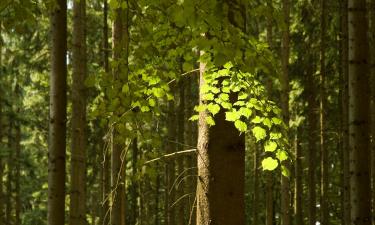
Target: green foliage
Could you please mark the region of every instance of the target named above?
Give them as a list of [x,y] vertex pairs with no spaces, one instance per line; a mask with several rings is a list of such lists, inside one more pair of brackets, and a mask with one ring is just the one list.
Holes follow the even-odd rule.
[[[284,161],[289,158],[285,149],[288,148],[288,138],[282,134],[288,134],[287,127],[281,120],[281,111],[274,102],[268,100],[263,85],[258,81],[254,75],[248,72],[243,72],[234,66],[232,62],[226,62],[222,68],[211,66],[204,75],[205,83],[200,90],[204,104],[195,107],[195,112],[200,112],[207,110],[208,115],[206,121],[209,126],[215,126],[214,118],[219,113],[225,113],[225,120],[235,123],[233,124],[241,133],[245,133],[249,131],[248,126],[251,126],[251,132],[257,141],[265,145],[265,151],[268,156],[273,156],[266,161],[269,162],[272,158],[278,162]],[[266,166],[267,170],[272,170],[276,168],[279,163],[277,163],[275,167],[271,166]],[[195,115],[190,119],[197,120],[199,116]],[[200,57],[205,60],[209,60],[210,57]]]

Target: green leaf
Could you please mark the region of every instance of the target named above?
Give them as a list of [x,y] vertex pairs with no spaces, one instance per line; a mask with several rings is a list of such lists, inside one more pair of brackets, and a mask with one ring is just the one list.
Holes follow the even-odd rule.
[[282,175],[286,177],[290,177],[290,172],[288,168],[286,168],[283,164],[281,167]]
[[270,135],[270,139],[272,140],[276,140],[281,138],[282,136],[282,134],[281,133],[271,132]]
[[266,130],[261,127],[257,126],[252,129],[253,134],[256,139],[256,141],[258,141],[263,140],[266,136]]
[[241,132],[246,132],[247,130],[247,124],[244,122],[240,120],[236,120],[235,123],[235,127]]
[[201,112],[205,110],[206,110],[206,105],[201,105],[203,104],[196,106],[195,105],[194,110],[197,112]]
[[220,106],[217,104],[210,103],[207,107],[208,111],[212,113],[212,115],[213,115],[217,114],[220,110]]
[[122,88],[122,93],[126,94],[129,93],[129,88],[128,84],[124,84]]
[[271,152],[275,151],[277,147],[277,143],[272,141],[268,141],[265,145],[264,147],[266,152]]
[[272,123],[276,124],[277,125],[281,124],[282,120],[276,117],[273,117],[272,119]]
[[215,121],[214,120],[211,116],[207,116],[205,119],[207,124],[211,126],[215,125]]
[[219,97],[222,101],[227,102],[225,101],[229,101],[229,95],[225,93],[223,93],[219,95]]
[[147,106],[142,106],[141,109],[142,112],[146,112],[150,111],[150,108]]
[[272,157],[268,157],[262,160],[262,164],[263,170],[269,170],[271,171],[277,168],[278,164],[278,161],[272,158]]
[[261,117],[257,116],[253,119],[252,120],[251,122],[255,124],[258,124],[262,122],[263,120]]
[[287,155],[286,151],[280,150],[278,150],[276,154],[276,156],[279,160],[280,162],[284,161],[288,159],[288,155]]
[[222,101],[221,106],[226,109],[231,109],[232,108],[232,104],[228,102],[223,102]]
[[202,99],[205,100],[209,101],[214,100],[214,94],[210,93],[206,93],[208,94],[203,95]]
[[199,119],[199,115],[193,115],[192,118],[191,116],[189,120],[192,121],[197,121]]
[[228,62],[224,64],[224,68],[229,69],[231,69],[233,66],[234,65],[230,62]]
[[263,121],[263,124],[269,128],[270,130],[272,126],[272,123],[270,119],[269,118],[265,118]]
[[229,121],[233,121],[233,122],[239,119],[240,117],[240,115],[235,111],[231,111],[233,112],[228,112],[224,113],[226,114],[226,120]]
[[238,97],[238,100],[243,100],[247,98],[248,96],[248,94],[243,92],[241,92]]
[[156,104],[155,100],[151,98],[148,100],[149,105],[152,107],[154,107]]
[[243,108],[240,108],[239,112],[240,114],[248,119],[252,114],[252,113],[251,109],[245,107],[241,107]]

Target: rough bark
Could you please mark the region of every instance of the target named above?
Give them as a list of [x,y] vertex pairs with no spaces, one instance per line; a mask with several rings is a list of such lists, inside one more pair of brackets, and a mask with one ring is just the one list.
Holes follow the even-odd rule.
[[370,173],[370,140],[369,131],[370,125],[369,90],[369,47],[367,34],[368,28],[368,23],[366,15],[366,0],[349,0],[348,7],[349,61],[349,144],[350,152],[349,156],[350,166],[350,181],[351,213],[351,224],[360,225],[371,225],[371,196]]
[[70,225],[86,225],[86,144],[86,88],[84,83],[86,78],[87,69],[86,56],[86,27],[85,23],[86,11],[86,0],[74,0],[73,5],[73,45],[72,64],[73,72],[72,76],[73,80],[72,87],[72,107],[71,130],[72,135],[71,146],[71,182],[70,205],[70,219],[69,221]]
[[259,186],[260,182],[259,169],[260,165],[260,158],[259,153],[260,153],[259,149],[259,145],[260,144],[254,143],[254,153],[253,160],[254,158],[253,177],[253,203],[253,213],[252,217],[253,219],[252,224],[254,225],[258,225],[259,223],[259,205],[259,199],[260,190]]
[[[4,207],[5,203],[4,198],[4,193],[3,186],[4,184],[3,179],[4,173],[3,156],[0,156],[0,225],[1,225],[5,224],[5,220]],[[3,78],[2,69],[2,51],[3,47],[2,32],[2,22],[0,22],[0,82],[2,82],[2,76]],[[0,90],[0,127],[3,127],[3,101],[2,97],[3,95],[3,91],[1,88]],[[3,129],[0,129],[0,146],[3,147],[3,138],[4,132],[3,134]]]
[[[184,197],[185,191],[185,183],[184,181],[186,176],[184,164],[184,157],[179,157],[177,160],[177,172],[179,179],[175,182],[177,182],[177,194],[179,201],[177,204],[177,224],[182,225],[186,223],[185,213],[185,209],[187,205],[187,198]],[[177,139],[178,146],[177,150],[180,151],[184,150],[185,142],[184,136],[185,130],[185,82],[183,76],[178,83],[179,101],[177,119],[178,128]]]
[[341,60],[342,78],[342,82],[341,86],[342,90],[341,103],[342,109],[342,166],[343,174],[342,178],[343,182],[343,215],[344,225],[350,225],[350,185],[349,162],[349,143],[348,118],[349,120],[348,113],[349,100],[348,87],[348,9],[347,11],[348,4],[348,0],[342,0],[341,19],[341,33],[342,37],[341,48],[341,53],[342,57]]
[[[112,134],[111,159],[111,176],[112,200],[110,220],[110,225],[125,225],[125,181],[125,168],[126,166],[124,148],[124,139],[119,137],[121,135],[115,128]],[[129,36],[129,25],[128,21],[129,13],[129,8],[124,9],[122,5],[125,1],[129,7],[128,0],[119,1],[120,8],[114,9],[113,32],[113,60],[118,63],[116,65],[112,71],[115,84],[116,83],[120,83],[127,82],[128,76],[128,58]],[[119,112],[115,112],[113,116],[119,116]]]
[[295,151],[295,201],[294,205],[295,213],[294,211],[295,217],[295,224],[302,225],[304,224],[303,215],[303,208],[302,204],[303,192],[303,188],[302,184],[303,178],[302,157],[302,150],[300,144],[300,140],[298,135],[300,131],[297,127],[297,131],[295,135],[294,145]]
[[320,202],[321,216],[320,220],[322,225],[328,225],[329,221],[328,218],[329,214],[328,201],[328,153],[326,145],[326,134],[325,130],[326,122],[326,99],[325,86],[326,81],[325,55],[326,48],[325,44],[326,40],[326,0],[321,0],[321,5],[320,42],[320,162],[321,166],[320,177],[321,178],[320,185]]
[[134,138],[132,144],[132,184],[130,192],[131,192],[132,205],[131,206],[131,215],[130,224],[136,224],[138,213],[137,206],[138,208],[138,191],[137,193],[138,186],[138,182],[136,182],[136,177],[138,173],[137,171],[138,153],[138,142],[137,138]]
[[[280,77],[281,89],[281,106],[283,119],[285,124],[289,124],[289,66],[289,56],[290,52],[289,45],[290,39],[289,35],[290,17],[290,5],[289,0],[283,0],[282,2],[283,6],[284,28],[282,32],[282,45],[281,49],[282,61],[282,73]],[[281,179],[281,225],[290,225],[291,215],[290,189],[290,183],[288,177],[282,176]],[[289,168],[288,162],[283,165]]]
[[[225,120],[225,114],[222,109],[214,118],[216,125],[209,127],[206,123],[207,112],[203,111],[199,113],[199,117],[198,144],[197,148],[198,152],[198,158],[197,162],[198,168],[197,193],[197,219],[196,223],[200,225],[227,225],[232,224],[241,225],[245,224],[244,200],[245,150],[245,137],[235,128],[233,123]],[[205,69],[205,64],[200,63],[200,86],[204,85],[204,80],[203,76]]]
[[[15,126],[14,148],[15,152],[15,204],[15,224],[17,225],[21,225],[21,208],[22,206],[21,199],[20,181],[21,169],[21,127],[19,123]],[[19,86],[17,84],[16,89],[19,89]]]
[[[316,142],[317,140],[318,120],[318,116],[316,112],[318,108],[316,97],[316,88],[314,84],[316,83],[315,77],[313,74],[313,66],[309,66],[307,73],[305,96],[307,97],[308,107],[307,117],[308,123],[308,157],[308,179],[307,183],[308,189],[308,225],[315,225],[316,219],[316,174],[315,176],[316,168],[316,162],[317,158],[316,154],[317,150]],[[312,59],[311,55],[309,58]],[[310,63],[310,59],[308,63]]]
[[48,214],[47,225],[64,225],[65,221],[65,185],[66,173],[65,169],[66,155],[66,122],[67,118],[66,113],[67,107],[67,67],[66,63],[67,43],[67,4],[66,0],[56,0],[57,8],[52,9],[51,24],[52,49],[51,56],[50,96],[50,109],[49,132],[49,155],[48,178]]
[[[172,206],[175,201],[175,188],[174,184],[176,176],[175,175],[175,162],[176,161],[172,160],[165,165],[166,173],[166,196],[165,203],[165,225],[175,225],[175,207]],[[175,104],[171,100],[168,104],[168,121],[167,125],[168,129],[168,136],[166,146],[166,153],[169,154],[175,152],[176,148],[176,133],[177,129],[176,125]]]
[[369,6],[370,6],[369,10],[370,30],[370,45],[371,53],[370,51],[371,57],[370,69],[371,79],[370,81],[371,85],[371,113],[372,117],[370,118],[371,120],[371,134],[372,138],[371,147],[371,156],[372,160],[371,164],[372,166],[371,170],[372,176],[371,174],[372,180],[372,205],[373,225],[375,225],[375,0],[371,0]]
[[[109,200],[108,196],[110,192],[110,152],[107,145],[102,145],[103,152],[102,153],[101,160],[102,166],[100,172],[101,182],[100,184],[102,196],[102,204],[99,223],[101,225],[105,225],[109,224]],[[106,74],[110,73],[109,63],[109,59],[108,26],[108,4],[107,0],[104,0],[103,13],[103,67]]]

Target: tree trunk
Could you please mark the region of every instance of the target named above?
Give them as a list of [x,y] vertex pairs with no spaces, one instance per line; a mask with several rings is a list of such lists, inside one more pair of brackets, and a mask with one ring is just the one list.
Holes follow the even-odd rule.
[[254,157],[253,180],[254,181],[253,185],[253,214],[252,216],[253,220],[252,224],[254,225],[258,225],[259,223],[259,214],[260,212],[258,211],[259,207],[259,195],[260,191],[259,186],[260,181],[259,170],[260,165],[259,164],[260,159],[259,152],[260,154],[259,148],[259,144],[255,143],[253,143],[254,147]]
[[[115,128],[112,134],[111,177],[112,199],[110,225],[125,225],[125,217],[126,219],[125,210],[126,206],[125,199],[126,197],[125,192],[126,182],[125,175],[126,165],[124,148],[125,142],[124,138],[121,138],[121,134]],[[128,0],[122,0],[117,3],[119,3],[119,8],[114,9],[113,32],[113,60],[117,62],[115,67],[113,69],[114,87],[118,87],[116,84],[128,83],[128,66],[129,34],[129,4]],[[117,120],[122,113],[118,111],[113,113]],[[122,7],[125,3],[127,8]],[[115,88],[115,91],[120,91],[116,88]]]
[[326,0],[321,0],[321,22],[320,26],[321,30],[320,35],[320,149],[321,179],[320,186],[321,184],[320,192],[321,225],[329,225],[328,215],[329,217],[328,198],[328,154],[326,144],[326,135],[325,131],[326,115],[325,106],[326,108],[325,79],[326,74],[325,69],[325,53],[326,19]]
[[85,82],[87,66],[86,61],[86,27],[85,23],[86,17],[86,0],[74,0],[73,5],[73,53],[72,66],[73,70],[72,97],[72,108],[71,131],[72,135],[71,148],[71,183],[70,206],[70,225],[86,225],[86,140],[86,88],[84,82]]
[[[5,220],[4,207],[5,206],[4,195],[3,185],[4,185],[3,179],[4,173],[4,167],[3,162],[4,164],[3,157],[5,156],[0,156],[0,225],[4,225],[5,224]],[[3,78],[2,67],[3,66],[2,59],[3,40],[2,39],[2,23],[0,20],[0,82],[1,84]],[[3,93],[4,95],[3,90],[0,89],[0,127],[4,127],[3,124],[3,97],[2,99]],[[3,138],[4,132],[3,134],[3,129],[0,129],[0,146],[3,147]]]
[[137,171],[138,151],[138,142],[137,138],[134,138],[132,144],[132,176],[131,197],[132,201],[131,210],[131,219],[130,224],[137,224],[137,220],[138,212],[137,207],[138,209],[138,195],[137,191],[138,187],[138,183],[140,183],[141,182],[136,182],[136,177],[138,173]]
[[303,217],[302,199],[303,197],[303,188],[302,184],[303,178],[302,157],[302,153],[300,144],[300,140],[298,135],[300,131],[297,127],[297,131],[295,135],[294,145],[296,157],[295,164],[295,224],[302,225],[304,224]]
[[[175,175],[175,164],[174,160],[170,160],[172,161],[166,163],[166,184],[165,215],[165,219],[166,225],[175,225],[175,207],[171,205],[175,202],[175,188],[174,184],[176,176]],[[175,104],[171,100],[168,104],[168,125],[167,123],[168,130],[168,134],[166,148],[167,154],[175,152],[176,148],[176,125]],[[173,93],[174,88],[172,88]]]
[[[184,169],[185,171],[184,162],[184,157],[178,157],[177,162],[177,168],[179,179],[175,182],[177,182],[177,194],[179,201],[177,204],[177,224],[182,225],[186,224],[185,214],[185,210],[187,203],[185,196],[184,198],[185,190],[185,184],[184,180],[186,175]],[[183,76],[178,84],[179,98],[178,113],[177,117],[178,131],[177,135],[178,151],[184,150],[185,142],[184,136],[185,130],[185,83]]]
[[[289,125],[289,51],[290,53],[289,46],[290,39],[289,37],[290,15],[290,9],[289,0],[282,0],[283,7],[283,11],[284,23],[285,27],[282,33],[282,49],[281,47],[282,53],[282,73],[280,77],[281,89],[281,106],[283,118],[285,124]],[[290,183],[288,177],[282,176],[281,179],[281,225],[290,225],[291,212],[290,191]],[[284,164],[288,169],[289,167],[288,163]]]
[[66,122],[67,118],[66,114],[67,106],[67,67],[66,63],[67,45],[67,4],[66,0],[56,0],[57,7],[53,9],[51,20],[51,33],[52,41],[51,64],[50,91],[50,113],[49,136],[49,151],[48,184],[48,214],[47,225],[64,225],[65,221],[65,186],[66,172],[65,168],[66,154]]
[[[203,111],[199,113],[199,127],[198,144],[197,149],[198,153],[197,208],[197,224],[202,225],[245,225],[244,181],[245,169],[245,139],[244,134],[240,134],[233,123],[225,120],[225,114],[222,109],[214,118],[216,125],[209,127],[206,123],[207,112]],[[200,88],[204,83],[203,75],[205,70],[205,64],[200,63]],[[200,98],[201,103],[203,103],[201,96]]]
[[349,100],[348,87],[348,9],[347,11],[348,4],[348,0],[342,0],[341,25],[341,32],[342,36],[341,51],[342,59],[341,57],[342,69],[342,86],[341,84],[342,92],[341,100],[342,110],[342,166],[343,174],[342,178],[343,182],[343,213],[344,225],[349,225],[351,220],[350,211],[350,185],[349,162],[349,143],[348,118],[349,120],[348,113]]
[[12,204],[13,190],[12,185],[13,179],[13,175],[12,173],[14,168],[13,161],[14,163],[13,148],[14,143],[13,136],[13,128],[14,124],[12,120],[14,119],[10,117],[9,120],[8,136],[7,145],[8,149],[7,170],[7,175],[6,192],[6,196],[5,203],[6,201],[5,210],[5,219],[7,223],[12,224],[13,224],[14,221],[12,215],[13,208]]
[[[316,111],[318,107],[317,105],[316,96],[315,83],[316,83],[314,74],[313,73],[313,66],[309,64],[309,68],[307,70],[307,75],[305,95],[307,97],[308,105],[308,111],[307,115],[308,125],[307,133],[308,139],[308,180],[307,184],[308,188],[308,225],[315,225],[316,221],[316,168],[316,156],[317,148],[316,144],[317,138],[317,127],[318,119]],[[313,57],[310,56],[309,59],[310,59],[307,63],[311,62]]]
[[367,35],[368,27],[368,23],[366,15],[366,0],[349,0],[348,6],[349,62],[349,124],[350,170],[351,224],[360,225],[371,225],[371,195],[370,172],[370,143],[369,128],[370,124],[369,91],[369,54],[368,50],[369,48]]
[[[17,123],[15,127],[15,138],[14,142],[15,146],[14,145],[15,155],[15,224],[17,225],[21,225],[21,200],[20,179],[21,171],[20,173],[21,167],[20,169],[21,163],[21,128],[19,122]],[[16,89],[20,89],[17,83],[16,88]]]
[[[109,205],[110,181],[110,152],[107,145],[105,144],[102,146],[103,150],[101,159],[102,166],[100,171],[101,181],[102,204],[100,218],[100,225],[108,225],[110,217],[109,210],[110,210]],[[108,20],[107,22],[108,14],[108,4],[107,0],[104,0],[103,15],[103,67],[106,74],[110,74],[109,61],[109,53],[108,32]]]
[[372,175],[372,205],[373,225],[375,225],[375,0],[371,0],[369,5],[370,5],[369,11],[370,25],[370,47],[371,51],[370,53],[371,57],[370,70],[371,81],[370,79],[371,87],[371,113],[372,117],[370,118],[371,120],[371,134],[372,138],[371,151],[372,163],[371,161],[372,169],[371,167]]

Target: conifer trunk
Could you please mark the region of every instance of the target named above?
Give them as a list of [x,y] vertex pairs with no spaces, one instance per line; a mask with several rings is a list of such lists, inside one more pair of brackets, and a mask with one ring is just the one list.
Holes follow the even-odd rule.
[[[289,45],[290,39],[289,35],[290,17],[290,5],[289,0],[282,0],[283,7],[283,11],[284,23],[285,27],[282,33],[282,45],[281,49],[282,61],[282,73],[280,77],[281,89],[281,106],[283,119],[285,123],[288,127],[289,121],[289,60],[289,56],[290,52]],[[281,180],[281,225],[290,225],[291,213],[290,190],[290,185],[289,178],[282,175]],[[288,163],[284,164],[288,169],[289,167]]]
[[74,0],[73,5],[73,58],[72,62],[73,66],[72,101],[72,108],[71,131],[72,135],[71,146],[71,182],[70,205],[70,225],[86,225],[86,142],[86,88],[84,82],[85,82],[87,66],[86,63],[86,27],[85,23],[86,11],[86,0]]
[[[313,72],[313,66],[309,64],[309,68],[307,70],[307,74],[305,96],[307,97],[308,107],[307,119],[308,121],[308,180],[307,184],[308,190],[308,225],[315,225],[316,221],[316,163],[317,155],[316,157],[317,148],[316,144],[317,138],[317,132],[318,116],[316,112],[318,107],[316,99],[316,94],[315,85],[316,81]],[[313,57],[310,56],[307,63],[311,62]]]
[[[165,216],[165,225],[175,225],[176,218],[175,217],[175,207],[171,205],[175,202],[175,188],[174,184],[176,176],[175,175],[175,164],[174,160],[170,160],[172,161],[166,163],[166,183]],[[169,101],[168,106],[168,120],[167,124],[168,130],[168,134],[166,146],[166,153],[169,154],[176,151],[176,137],[177,129],[176,124],[175,105],[173,101]],[[172,93],[174,89],[172,86]]]
[[252,224],[254,225],[258,225],[259,223],[259,214],[260,212],[258,211],[259,207],[259,192],[260,194],[259,185],[260,181],[259,170],[260,165],[259,164],[260,159],[259,152],[260,154],[259,148],[259,144],[254,142],[253,144],[254,148],[254,156],[253,179],[253,204],[253,209],[252,216],[253,220]]
[[370,127],[369,88],[369,48],[367,35],[368,27],[368,23],[366,15],[366,0],[349,0],[348,5],[349,63],[349,142],[350,152],[349,156],[350,162],[350,175],[351,219],[351,224],[360,225],[371,225],[371,195],[370,172],[370,159]]
[[[3,179],[4,173],[3,156],[0,156],[0,225],[4,225],[5,221],[4,206],[5,206],[4,195],[4,191],[3,187],[4,183]],[[2,36],[2,23],[0,20],[0,82],[2,82],[3,73],[2,72],[2,65],[3,67],[2,56],[3,43]],[[3,97],[2,99],[3,94],[3,90],[1,88],[0,91],[0,127],[4,127],[3,124]],[[0,146],[3,147],[3,138],[4,132],[3,134],[3,129],[0,129]]]
[[[102,145],[103,150],[101,154],[101,162],[102,164],[100,172],[101,181],[100,181],[102,205],[101,209],[100,218],[100,225],[105,225],[109,224],[109,220],[110,216],[109,211],[109,200],[108,196],[110,192],[110,152],[107,144]],[[103,67],[106,74],[110,73],[109,63],[109,59],[108,26],[108,4],[107,0],[104,0],[103,11]]]
[[[21,170],[20,165],[21,167],[21,127],[19,123],[15,126],[15,138],[14,142],[15,146],[14,145],[15,155],[15,224],[17,225],[21,225],[21,209],[22,205],[21,200],[20,180]],[[16,90],[20,88],[16,85]]]
[[[177,194],[179,201],[177,204],[177,224],[184,225],[186,220],[185,217],[185,209],[187,205],[186,197],[183,197],[185,193],[185,184],[184,179],[186,176],[184,164],[184,157],[178,157],[177,162],[177,168],[179,179],[177,182]],[[183,76],[178,84],[179,92],[179,100],[177,120],[178,126],[177,140],[178,146],[178,151],[184,150],[185,142],[184,136],[185,132],[185,82]]]
[[[125,175],[126,165],[124,148],[125,144],[124,138],[120,138],[120,134],[115,128],[112,133],[111,160],[111,178],[112,200],[110,220],[110,225],[125,225],[125,217],[126,219],[125,210],[125,192],[126,182]],[[116,83],[122,84],[128,82],[128,58],[129,36],[129,28],[128,24],[129,8],[128,0],[120,0],[118,8],[114,9],[113,32],[113,49],[113,59],[116,63],[116,66],[112,70],[114,82],[114,87],[117,87]],[[119,117],[121,115],[116,111],[113,116]],[[122,6],[125,2],[127,6],[125,10]],[[115,92],[120,90],[115,88]]]
[[326,114],[325,108],[326,106],[325,81],[326,77],[325,66],[325,58],[326,26],[326,0],[321,0],[321,21],[320,26],[321,30],[320,35],[320,160],[321,168],[320,175],[321,179],[320,184],[321,185],[320,192],[321,218],[321,225],[328,225],[329,221],[328,220],[329,213],[328,202],[328,153],[326,145],[326,132],[325,134]]
[[300,144],[300,140],[298,134],[300,134],[300,129],[297,128],[297,131],[295,135],[294,145],[296,157],[295,155],[295,205],[294,203],[295,211],[295,224],[302,225],[304,224],[303,215],[303,208],[302,204],[303,194],[303,188],[302,184],[303,178],[302,157],[302,150]]
[[67,4],[66,0],[56,0],[57,7],[52,10],[51,23],[52,50],[51,55],[50,99],[50,110],[49,133],[49,155],[48,178],[48,214],[47,225],[64,225],[65,221],[65,185],[66,173],[65,169],[66,155],[66,122],[67,118],[66,113],[67,107],[67,68],[66,64],[67,42]]
[[[196,224],[203,225],[245,225],[244,181],[245,169],[245,137],[235,127],[233,123],[225,120],[225,114],[222,109],[214,118],[216,125],[209,127],[206,123],[207,112],[203,111],[199,113],[198,147],[197,145],[198,156],[197,205],[197,219]],[[200,88],[204,85],[203,75],[205,71],[205,64],[200,63]],[[203,103],[201,96],[200,98],[201,103]]]
[[342,36],[341,51],[342,59],[341,57],[342,78],[342,82],[341,86],[342,90],[341,102],[342,110],[342,164],[343,175],[342,177],[343,183],[343,215],[344,225],[349,225],[351,220],[350,211],[350,186],[349,163],[349,146],[348,115],[349,100],[348,87],[348,9],[347,11],[348,4],[348,0],[342,0],[341,17],[341,32]]

